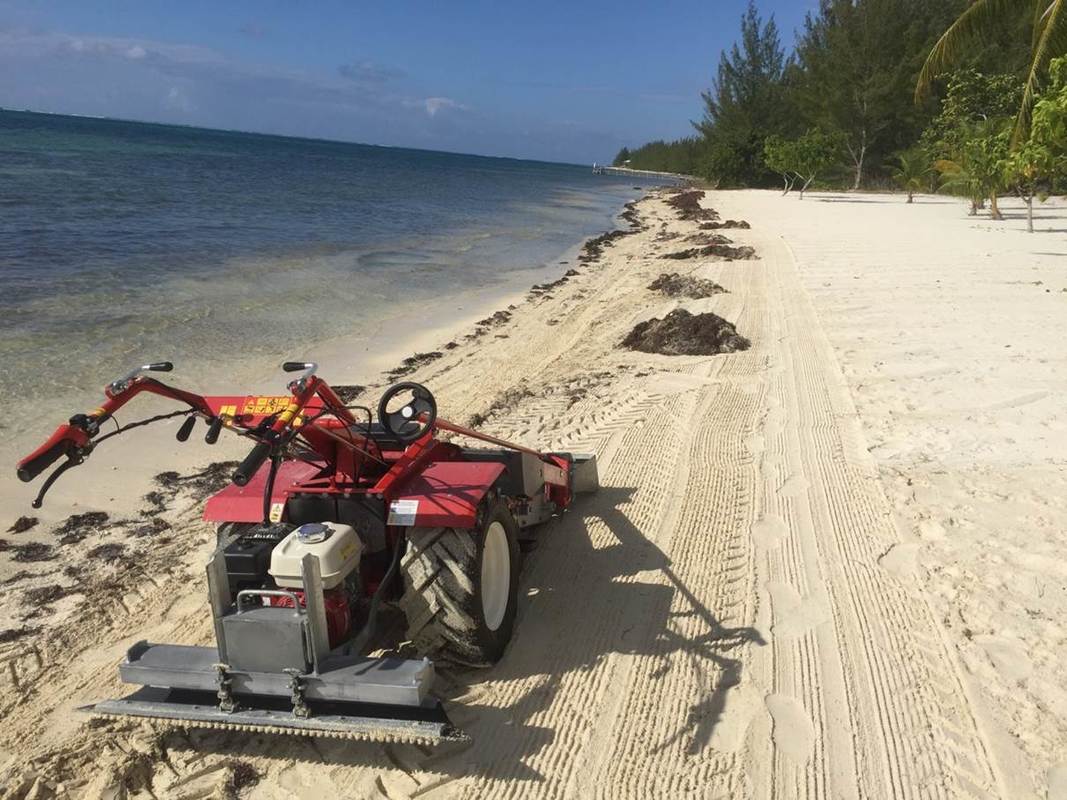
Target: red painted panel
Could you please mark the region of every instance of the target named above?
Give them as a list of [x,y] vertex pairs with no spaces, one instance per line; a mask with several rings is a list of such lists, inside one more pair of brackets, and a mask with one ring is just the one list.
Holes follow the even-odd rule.
[[[206,503],[203,518],[209,521],[224,522],[261,522],[263,518],[263,495],[269,470],[269,463],[264,465],[246,485],[241,487],[231,484],[210,498]],[[272,502],[284,502],[290,487],[308,480],[320,472],[318,468],[304,462],[294,461],[284,461],[279,467],[272,495]]]
[[504,464],[491,462],[446,462],[431,463],[419,474],[406,483],[401,491],[393,497],[393,501],[417,501],[418,505],[414,525],[422,527],[442,526],[462,528],[475,527],[477,507],[489,489],[504,471]]

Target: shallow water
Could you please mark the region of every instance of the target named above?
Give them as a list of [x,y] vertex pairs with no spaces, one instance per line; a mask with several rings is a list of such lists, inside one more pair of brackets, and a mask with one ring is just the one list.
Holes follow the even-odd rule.
[[386,320],[456,299],[474,286],[483,291],[529,269],[550,266],[582,239],[611,226],[622,203],[639,195],[627,179],[593,175],[586,167],[103,120],[0,111],[0,347],[0,393],[42,411],[62,408],[64,415],[95,402],[104,382],[134,364],[166,359],[207,374],[225,373],[230,365],[271,357],[309,357],[319,342],[363,329],[375,330]]

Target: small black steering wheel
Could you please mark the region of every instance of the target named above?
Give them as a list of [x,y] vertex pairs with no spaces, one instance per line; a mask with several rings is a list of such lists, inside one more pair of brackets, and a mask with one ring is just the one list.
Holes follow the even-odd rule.
[[405,443],[413,441],[423,436],[435,423],[437,412],[436,402],[431,392],[423,385],[413,382],[402,382],[387,389],[381,398],[378,408],[378,418],[384,428],[398,440]]

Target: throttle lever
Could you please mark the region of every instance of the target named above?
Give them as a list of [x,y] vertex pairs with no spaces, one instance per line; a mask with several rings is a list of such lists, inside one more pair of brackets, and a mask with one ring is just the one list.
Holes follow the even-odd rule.
[[204,439],[205,443],[212,445],[216,443],[219,437],[223,422],[221,416],[215,416],[210,422]]
[[184,442],[188,440],[195,425],[196,420],[196,416],[190,415],[182,424],[176,434],[177,441]]

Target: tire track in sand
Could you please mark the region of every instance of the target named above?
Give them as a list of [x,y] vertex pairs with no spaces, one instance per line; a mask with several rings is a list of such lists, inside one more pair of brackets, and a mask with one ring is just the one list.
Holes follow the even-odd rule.
[[[879,479],[866,451],[851,399],[816,314],[802,289],[792,257],[784,244],[765,235],[758,245],[767,260],[768,306],[779,315],[772,325],[779,345],[766,415],[766,450],[763,460],[765,511],[753,535],[763,539],[774,621],[770,709],[774,721],[775,769],[769,793],[776,796],[957,797],[1003,793],[994,765],[950,653],[944,647],[926,600],[877,565],[877,558],[899,539]],[[796,747],[789,737],[804,736],[801,722],[809,723],[813,738],[810,750]]]

